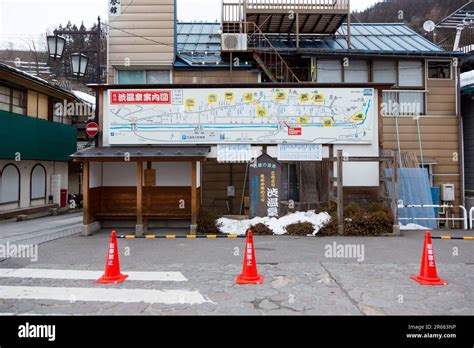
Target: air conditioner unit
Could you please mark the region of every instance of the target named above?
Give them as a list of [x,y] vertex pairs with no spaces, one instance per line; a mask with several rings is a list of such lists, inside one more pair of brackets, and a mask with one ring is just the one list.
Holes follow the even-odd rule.
[[222,51],[246,51],[247,49],[247,34],[237,34],[234,33],[230,34],[222,34],[221,39]]

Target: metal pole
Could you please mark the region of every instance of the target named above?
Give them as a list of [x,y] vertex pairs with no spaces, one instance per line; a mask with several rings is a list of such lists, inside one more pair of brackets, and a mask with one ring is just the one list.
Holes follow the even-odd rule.
[[98,19],[97,36],[97,56],[96,71],[96,75],[97,83],[101,84],[101,20],[99,15]]
[[344,220],[343,211],[344,213],[343,200],[343,151],[338,149],[337,154],[337,206],[338,228],[338,234],[342,235],[344,232],[344,228],[343,224]]
[[398,216],[398,153],[395,151],[393,151],[392,172],[392,195],[391,199],[393,220],[394,218],[393,233],[395,235],[400,235],[400,228]]

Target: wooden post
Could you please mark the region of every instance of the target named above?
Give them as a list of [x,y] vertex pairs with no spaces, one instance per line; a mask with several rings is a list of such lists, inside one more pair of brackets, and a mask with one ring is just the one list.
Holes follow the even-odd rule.
[[333,181],[334,173],[334,164],[333,160],[334,156],[334,147],[331,143],[328,148],[329,148],[328,177],[328,203],[330,207],[332,203],[332,197],[334,189]]
[[299,14],[297,11],[296,16],[296,46],[298,50],[300,46],[300,42],[299,25]]
[[197,164],[196,160],[192,160],[192,175],[191,196],[191,225],[190,230],[191,234],[195,234],[196,233],[197,225]]
[[138,159],[137,164],[137,214],[136,231],[136,235],[143,235],[144,231],[143,220],[143,161]]
[[344,218],[343,214],[344,210],[343,187],[343,151],[338,149],[337,154],[337,205],[338,227],[338,233],[342,235],[344,232]]
[[398,219],[398,151],[393,151],[392,174],[392,195],[391,199],[392,211],[394,221],[393,232],[394,235],[400,235],[400,227]]
[[84,161],[83,164],[83,225],[89,225],[92,221],[90,211],[91,207],[90,206],[90,166],[88,161]]

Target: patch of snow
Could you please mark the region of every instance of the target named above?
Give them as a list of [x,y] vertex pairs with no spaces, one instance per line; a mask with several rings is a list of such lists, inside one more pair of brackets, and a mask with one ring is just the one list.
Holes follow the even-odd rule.
[[298,212],[287,215],[278,219],[266,217],[262,218],[258,217],[248,220],[237,220],[226,218],[221,218],[216,221],[220,232],[227,234],[245,235],[250,227],[262,223],[272,230],[275,235],[282,235],[287,233],[286,227],[292,224],[299,223],[312,223],[314,227],[313,237],[326,225],[330,222],[331,216],[325,212],[317,214],[313,211],[309,211],[307,212]]
[[400,224],[400,230],[431,230],[431,228],[426,227],[416,224],[410,223],[406,225]]
[[89,104],[94,105],[95,105],[96,101],[96,97],[90,95],[86,93],[79,91],[72,91],[76,97]]
[[47,84],[50,85],[52,84],[46,80],[35,75],[29,73],[10,65],[8,65],[8,68],[10,68],[13,70],[17,71],[18,73],[30,76],[32,78]]
[[474,70],[472,71],[466,72],[461,74],[461,88],[469,85],[474,84]]

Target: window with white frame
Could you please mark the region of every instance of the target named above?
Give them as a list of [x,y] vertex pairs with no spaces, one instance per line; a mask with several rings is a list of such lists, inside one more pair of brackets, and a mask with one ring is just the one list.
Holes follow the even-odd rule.
[[170,72],[169,70],[117,70],[117,76],[118,84],[167,84],[171,83]]
[[31,176],[31,200],[37,199],[41,199],[46,198],[46,173],[45,169],[42,165],[38,164],[32,169]]
[[383,91],[382,114],[385,116],[417,116],[425,114],[425,91],[403,91],[392,90],[388,91]]
[[317,60],[317,81],[320,83],[338,83],[342,82],[342,62],[339,60]]
[[349,83],[365,83],[369,82],[369,72],[368,61],[364,60],[352,60],[352,59],[348,61],[348,65],[344,67],[344,82]]
[[0,172],[0,204],[9,203],[16,203],[20,201],[20,173],[18,168],[13,164],[7,164]]
[[397,84],[398,79],[397,74],[398,74],[397,69],[397,61],[393,60],[375,60],[372,64],[373,78],[373,82],[378,83]]
[[398,66],[399,64],[398,71],[398,83],[400,87],[424,87],[423,61],[399,61]]

